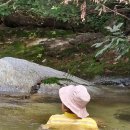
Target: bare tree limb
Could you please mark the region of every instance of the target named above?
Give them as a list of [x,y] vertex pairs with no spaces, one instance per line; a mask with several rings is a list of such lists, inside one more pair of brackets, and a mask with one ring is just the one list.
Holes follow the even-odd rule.
[[11,3],[13,0],[10,0],[0,5],[0,7],[5,6]]
[[[115,14],[125,18],[128,20],[130,20],[130,18],[129,18],[125,15],[121,13],[120,13],[116,10],[112,9],[101,3],[97,3],[99,4],[103,7],[107,8],[105,9],[111,12],[115,13]],[[107,11],[106,10],[106,12],[107,12]]]

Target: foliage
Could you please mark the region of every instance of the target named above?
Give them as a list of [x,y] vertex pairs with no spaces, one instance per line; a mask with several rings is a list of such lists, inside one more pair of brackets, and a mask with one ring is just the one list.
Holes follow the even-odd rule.
[[60,79],[56,77],[53,77],[45,79],[42,81],[44,84],[59,84],[59,81]]
[[105,52],[109,50],[115,50],[115,51],[117,55],[116,59],[114,60],[118,60],[119,59],[124,55],[129,52],[130,48],[130,46],[126,36],[125,37],[122,31],[121,32],[121,28],[123,24],[124,23],[120,23],[116,25],[115,25],[111,28],[112,27],[108,26],[106,28],[109,32],[109,34],[103,42],[94,44],[93,47],[94,45],[97,49],[98,48],[102,46],[102,48],[97,52],[96,57],[103,54]]
[[89,15],[88,15],[86,23],[89,27],[90,28],[94,30],[95,31],[100,31],[100,32],[104,31],[104,27],[107,26],[105,24],[111,17],[111,15],[103,14],[100,16],[96,14],[92,14],[94,15],[91,14]]
[[[87,4],[89,4],[89,1],[95,3],[96,3],[96,9],[95,10],[99,11],[99,15],[100,15],[104,12],[112,12],[116,14],[126,18],[128,19],[130,18],[128,18],[124,15],[118,12],[117,10],[117,6],[122,3],[126,5],[130,3],[130,1],[128,0],[63,0],[65,4],[69,4],[68,3],[73,1],[74,2],[78,4],[76,5],[80,5],[81,15],[82,22],[83,20],[84,22],[86,15]],[[111,3],[116,3],[113,9],[109,8],[107,5],[107,3],[111,2],[109,3],[113,2]]]
[[43,57],[43,54],[44,50],[42,46],[40,45],[38,46],[26,47],[24,43],[19,41],[14,41],[14,42],[8,45],[7,42],[5,45],[1,45],[0,48],[0,58],[7,57],[14,57],[18,58],[27,59],[27,60],[39,63]]
[[71,4],[67,6],[63,6],[65,5],[61,4],[61,1],[55,0],[51,1],[53,0],[12,0],[12,2],[5,5],[4,3],[0,5],[0,16],[4,16],[8,15],[13,12],[17,12],[19,13],[23,12],[29,15],[37,20],[38,20],[39,17],[43,18],[46,17],[52,17],[57,19],[55,20],[60,20],[64,22],[72,23],[77,24],[81,22],[80,18],[80,14],[79,7],[74,5],[75,4]]
[[71,25],[71,23],[78,24],[80,23],[80,16],[79,18],[80,15],[78,7],[75,6],[70,4],[71,5],[65,6],[58,4],[57,6],[53,6],[50,11],[50,16],[57,18],[57,20],[60,20],[64,22],[69,22]]
[[60,84],[60,81],[63,80],[69,80],[64,78],[51,77],[49,78],[47,78],[41,81],[45,84]]
[[[101,17],[96,16],[98,15],[93,15],[92,17],[88,17],[87,21],[91,27],[95,28],[95,30],[100,30],[100,26],[101,24],[103,28],[104,24],[105,23],[103,22],[110,18],[106,16],[102,13],[108,12],[112,12],[117,15],[119,15],[128,19],[127,17],[122,14],[119,13],[117,7],[120,3],[123,3],[125,8],[127,3],[128,5],[130,1],[126,0],[101,0],[5,0],[1,0],[0,3],[0,16],[5,16],[13,12],[16,12],[21,13],[21,11],[25,12],[32,17],[38,20],[38,17],[43,17],[41,18],[48,17],[52,17],[56,19],[56,20],[60,20],[64,22],[67,22],[71,24],[78,24],[81,22],[80,19],[80,11],[81,13],[81,17],[82,21],[84,21],[86,17],[86,11],[91,2],[92,3],[93,3],[96,8],[97,11],[99,11],[99,15],[101,15]],[[107,40],[100,45],[104,45],[104,48],[96,54],[98,55],[102,54],[102,53],[111,49],[115,49],[117,53],[120,55],[115,58],[118,59],[128,52],[129,50],[128,41],[127,41],[125,36],[118,30],[114,31],[111,31],[115,28],[110,29],[106,28],[112,33],[105,39]],[[107,5],[109,2],[118,3],[116,4],[115,4],[113,8],[108,7]],[[35,37],[35,33],[32,33],[31,36]],[[65,5],[61,4],[64,1]],[[51,32],[54,34],[55,34],[55,32]],[[91,10],[91,7],[88,8]]]
[[[68,21],[68,18],[72,20],[74,19],[77,20],[77,17],[79,21],[79,17],[75,14],[78,14],[81,10],[81,19],[84,20],[85,20],[86,14],[87,4],[94,3],[96,3],[96,10],[98,10],[100,15],[103,12],[110,11],[115,13],[119,15],[121,14],[115,10],[114,10],[108,7],[107,6],[106,4],[112,1],[110,0],[52,0],[54,1],[50,0],[9,0],[5,2],[5,0],[1,0],[0,3],[0,15],[2,16],[7,15],[13,11],[16,12],[20,10],[25,11],[28,13],[35,13],[40,16],[46,16],[51,15],[55,17],[55,16],[64,21]],[[130,2],[127,0],[113,0],[112,3],[116,2],[128,4]],[[68,7],[60,3],[64,2],[66,4],[67,4],[69,3]],[[114,7],[114,9],[116,8],[117,4]],[[79,5],[81,6],[76,6]]]

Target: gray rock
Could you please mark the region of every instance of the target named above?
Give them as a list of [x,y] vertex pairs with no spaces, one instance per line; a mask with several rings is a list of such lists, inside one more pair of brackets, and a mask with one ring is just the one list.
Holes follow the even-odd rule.
[[120,87],[130,87],[130,78],[128,77],[98,77],[94,80],[94,84],[99,85],[114,85]]
[[40,86],[40,90],[39,88],[38,93],[38,94],[42,95],[41,94],[45,96],[54,97],[58,97],[59,93],[58,95],[59,91],[59,89],[64,86],[71,85],[69,84],[74,85],[78,84],[74,82],[69,80],[59,80],[59,84],[46,84],[42,83]]
[[[67,80],[61,80],[60,79],[59,84],[46,84],[42,83],[40,86],[40,90],[39,88],[38,93],[39,94],[44,97],[55,97],[55,98],[59,97],[59,89],[62,87],[69,85],[77,85],[79,84],[73,81]],[[99,96],[102,92],[100,91],[102,90],[94,86],[87,86],[85,85],[87,89],[93,98],[94,97],[99,97]]]
[[60,85],[54,84],[41,84],[40,87],[39,91],[38,89],[38,94],[41,94],[45,96],[58,97],[58,92],[60,88]]
[[67,51],[74,52],[79,52],[80,47],[78,46],[82,46],[86,47],[84,49],[86,48],[86,52],[88,50],[93,50],[95,49],[91,47],[94,43],[101,42],[103,40],[104,36],[100,33],[81,33],[74,35],[75,34],[68,36],[70,37],[65,38],[61,37],[57,38],[38,38],[33,41],[32,41],[26,45],[28,46],[32,46],[40,44],[44,46],[46,56],[47,55],[53,57],[57,56],[58,57],[63,57],[61,56],[66,54],[63,54]]
[[[39,65],[35,63],[30,62],[22,59],[19,59],[10,57],[6,57],[1,59],[0,60],[0,93],[8,94],[11,95],[11,93],[16,94],[21,93],[24,95],[30,94],[32,86],[36,85],[38,83],[42,80],[48,77],[52,77],[65,78],[72,80],[75,84],[83,84],[87,86],[88,90],[95,93],[95,91],[98,91],[94,88],[90,86],[93,85],[87,81],[74,76],[68,76],[68,74],[67,73],[56,70],[49,67]],[[49,92],[49,87],[48,90]]]

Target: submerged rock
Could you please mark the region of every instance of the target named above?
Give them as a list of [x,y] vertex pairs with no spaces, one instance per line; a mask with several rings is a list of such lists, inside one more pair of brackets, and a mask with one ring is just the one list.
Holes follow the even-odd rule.
[[[87,81],[74,76],[68,76],[68,74],[67,73],[56,70],[49,67],[39,65],[35,63],[27,61],[26,60],[9,57],[5,57],[5,58],[0,59],[0,94],[7,94],[11,95],[13,92],[13,95],[19,95],[19,93],[23,94],[28,95],[32,92],[32,87],[36,85],[42,80],[48,77],[52,77],[65,78],[70,79],[73,83],[78,84],[83,84],[87,86],[88,90],[92,93],[97,93],[97,89],[91,86],[92,84]],[[49,87],[51,86],[49,85],[48,85]],[[42,90],[42,85],[41,88]],[[56,89],[58,89],[57,87]]]
[[128,87],[129,89],[130,85],[130,79],[128,76],[127,78],[121,77],[120,78],[116,77],[98,77],[94,80],[94,84],[99,85],[114,85],[120,87]]

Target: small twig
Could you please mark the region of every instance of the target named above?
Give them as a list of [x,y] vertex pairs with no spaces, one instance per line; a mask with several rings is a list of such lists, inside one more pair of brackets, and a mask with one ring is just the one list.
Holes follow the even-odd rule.
[[102,4],[102,6],[105,6],[105,8],[109,10],[114,13],[116,13],[116,14],[121,16],[127,19],[128,20],[130,20],[130,18],[127,17],[127,16],[120,13],[116,11],[111,9],[108,7]]

